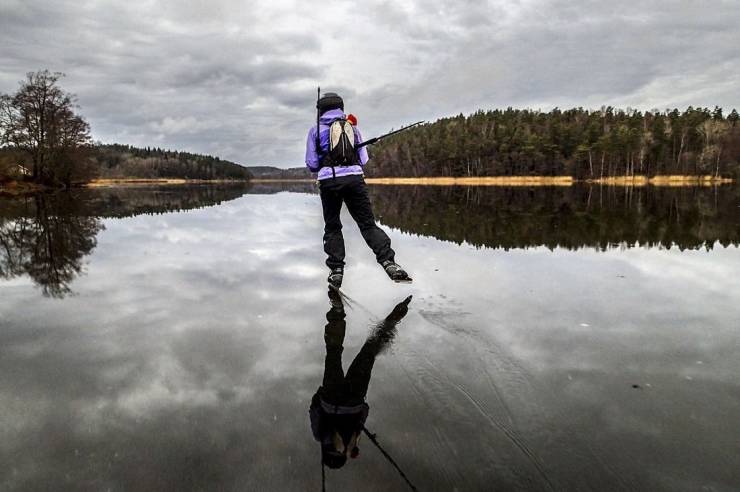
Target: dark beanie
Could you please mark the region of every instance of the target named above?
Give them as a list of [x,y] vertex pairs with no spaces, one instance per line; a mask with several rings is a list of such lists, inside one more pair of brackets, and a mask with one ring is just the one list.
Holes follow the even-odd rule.
[[332,444],[324,444],[321,449],[322,451],[322,463],[328,467],[332,469],[338,469],[344,466],[347,460],[346,455],[337,451]]
[[334,109],[339,109],[344,110],[344,106],[342,98],[338,94],[331,92],[327,92],[321,96],[321,97],[317,102],[317,108],[321,114],[327,111]]

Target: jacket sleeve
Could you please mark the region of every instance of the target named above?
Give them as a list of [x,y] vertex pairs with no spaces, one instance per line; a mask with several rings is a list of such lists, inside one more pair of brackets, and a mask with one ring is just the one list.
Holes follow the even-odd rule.
[[321,442],[320,428],[321,418],[321,410],[320,403],[318,399],[318,392],[313,396],[309,411],[310,422],[312,433],[315,440]]
[[369,412],[369,406],[367,403],[363,403],[362,409],[360,415],[359,422],[360,420],[360,426],[363,427],[368,416]]
[[[363,166],[368,162],[369,158],[367,150],[367,146],[359,148],[358,154],[360,161],[360,165]],[[360,130],[356,127],[354,128],[355,140],[355,144],[360,144],[363,140]]]
[[319,159],[316,147],[315,134],[315,129],[313,127],[309,130],[307,138],[306,147],[305,162],[310,171],[314,172],[318,172],[320,167],[319,163]]

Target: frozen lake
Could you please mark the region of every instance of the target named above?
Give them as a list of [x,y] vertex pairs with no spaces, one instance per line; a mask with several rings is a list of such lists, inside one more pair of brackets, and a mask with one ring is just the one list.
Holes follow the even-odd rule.
[[[418,490],[739,490],[740,474],[740,188],[487,188],[375,186],[370,190],[380,225],[389,233],[400,264],[414,277],[413,285],[392,284],[377,264],[348,215],[344,216],[347,263],[343,290],[351,299],[340,305],[327,296],[320,201],[311,184],[281,190],[280,186],[131,188],[75,191],[71,194],[0,200],[0,490],[321,490],[322,482],[320,447],[312,436],[308,409],[324,375],[328,341],[342,346],[345,369],[398,303],[412,295],[406,316],[395,320],[372,367],[366,401],[370,409],[365,426]],[[409,484],[365,435],[360,438],[358,457],[325,474],[326,490],[408,490]],[[344,337],[337,340],[337,314],[341,314]]]

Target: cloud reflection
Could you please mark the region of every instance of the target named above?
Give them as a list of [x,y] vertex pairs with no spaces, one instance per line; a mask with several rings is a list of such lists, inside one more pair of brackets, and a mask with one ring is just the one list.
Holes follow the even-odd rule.
[[[740,261],[737,247],[692,251],[649,249],[599,251],[537,248],[508,251],[477,248],[389,230],[400,262],[415,275],[412,286],[389,284],[354,227],[347,225],[348,265],[344,289],[363,305],[348,310],[347,351],[358,351],[374,318],[409,292],[414,294],[414,308],[404,320],[389,355],[374,370],[368,398],[375,402],[368,423],[420,488],[543,488],[548,481],[559,487],[687,489],[706,482],[728,487],[738,483],[736,458],[727,453],[738,439],[735,414],[738,401],[735,319],[740,318],[735,280]],[[320,208],[316,195],[282,193],[275,195],[247,195],[215,207],[178,213],[104,220],[83,276],[74,283],[76,295],[61,300],[45,298],[28,283],[0,284],[0,469],[9,470],[0,484],[7,489],[42,488],[54,483],[64,488],[180,489],[207,488],[303,490],[321,482],[315,446],[306,429],[306,409],[321,380],[326,307]],[[343,488],[364,484],[368,490],[382,490],[400,479],[366,443],[361,466],[347,467],[332,485]]]

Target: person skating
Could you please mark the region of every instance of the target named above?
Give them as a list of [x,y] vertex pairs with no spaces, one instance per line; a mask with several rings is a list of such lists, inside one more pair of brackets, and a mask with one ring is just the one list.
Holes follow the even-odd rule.
[[410,282],[411,278],[395,261],[395,253],[391,246],[390,237],[376,225],[364,177],[363,168],[369,159],[366,147],[355,148],[362,140],[360,131],[344,114],[344,103],[341,97],[334,93],[325,93],[317,102],[317,125],[309,129],[306,146],[306,165],[313,172],[318,173],[319,187],[325,225],[323,239],[324,249],[327,255],[326,263],[331,271],[327,280],[336,287],[341,287],[344,273],[345,249],[340,218],[341,205],[345,203],[350,214],[359,227],[364,239],[389,277],[396,282]]

